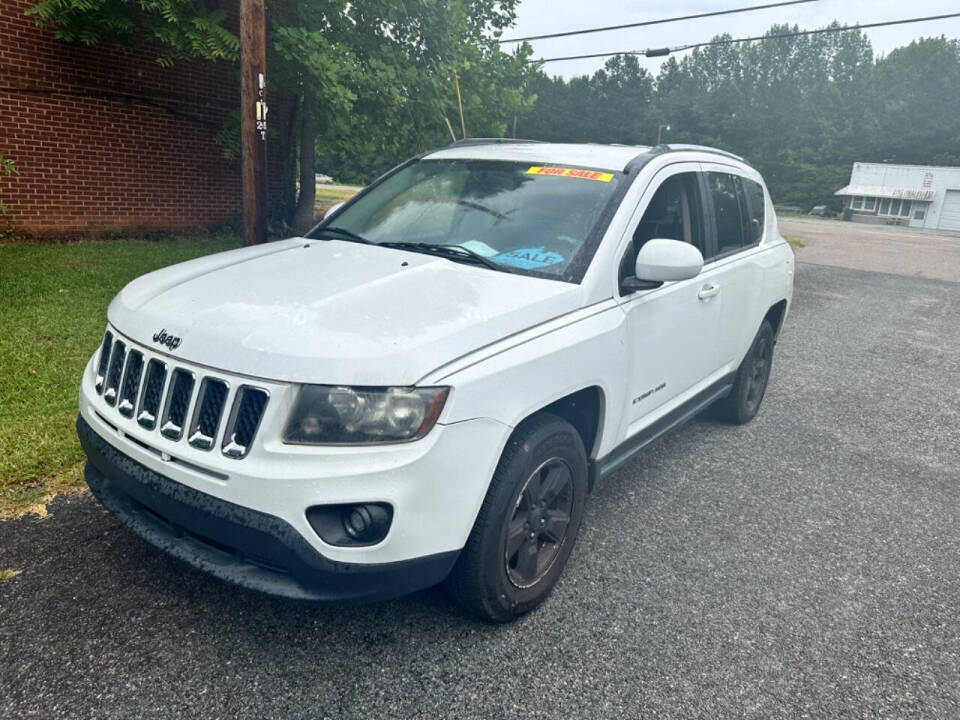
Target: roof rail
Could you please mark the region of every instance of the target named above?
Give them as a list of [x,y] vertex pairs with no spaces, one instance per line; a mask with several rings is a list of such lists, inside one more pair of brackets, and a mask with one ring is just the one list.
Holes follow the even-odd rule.
[[742,157],[733,153],[712,147],[692,144],[661,144],[651,149],[652,151],[663,152],[686,151],[695,151],[715,154],[731,158],[744,163],[748,162]]
[[446,147],[458,147],[480,145],[505,144],[518,144],[541,143],[545,141],[513,138],[468,138],[454,141]]

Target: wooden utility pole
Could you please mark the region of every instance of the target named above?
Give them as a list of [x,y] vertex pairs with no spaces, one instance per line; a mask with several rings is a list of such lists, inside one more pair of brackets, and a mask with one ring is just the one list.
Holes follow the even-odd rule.
[[266,121],[267,109],[265,95],[265,15],[264,0],[240,0],[241,118],[242,194],[244,231],[243,238],[244,246],[266,242]]
[[453,75],[457,98],[462,130],[463,138],[466,139],[467,135],[466,129],[459,83],[456,71],[454,69]]

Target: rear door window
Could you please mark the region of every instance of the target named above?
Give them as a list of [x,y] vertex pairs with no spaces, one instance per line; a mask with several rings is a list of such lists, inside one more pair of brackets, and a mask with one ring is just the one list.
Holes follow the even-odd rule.
[[747,198],[740,177],[732,174],[715,172],[706,172],[707,188],[712,202],[716,233],[717,256],[728,254],[754,243],[751,218]]

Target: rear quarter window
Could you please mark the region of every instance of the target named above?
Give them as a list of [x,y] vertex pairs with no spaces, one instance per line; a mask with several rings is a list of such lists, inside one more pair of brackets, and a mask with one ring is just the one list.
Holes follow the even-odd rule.
[[745,178],[741,178],[748,205],[748,213],[749,221],[748,236],[752,244],[759,243],[763,235],[765,224],[765,200],[763,186],[752,180]]

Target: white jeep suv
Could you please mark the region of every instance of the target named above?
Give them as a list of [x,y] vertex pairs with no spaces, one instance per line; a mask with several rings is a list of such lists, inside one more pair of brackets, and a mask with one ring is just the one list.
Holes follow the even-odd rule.
[[467,610],[489,621],[507,621],[539,605],[555,585],[574,546],[589,490],[655,438],[711,405],[721,418],[744,424],[756,415],[767,385],[775,342],[792,295],[793,254],[781,235],[761,176],[736,155],[695,146],[638,147],[471,140],[414,158],[383,176],[302,237],[205,257],[147,274],[126,286],[110,304],[106,336],[82,376],[78,433],[88,457],[86,479],[100,501],[139,535],[184,561],[238,585],[291,598],[322,600],[381,600],[442,582]]

